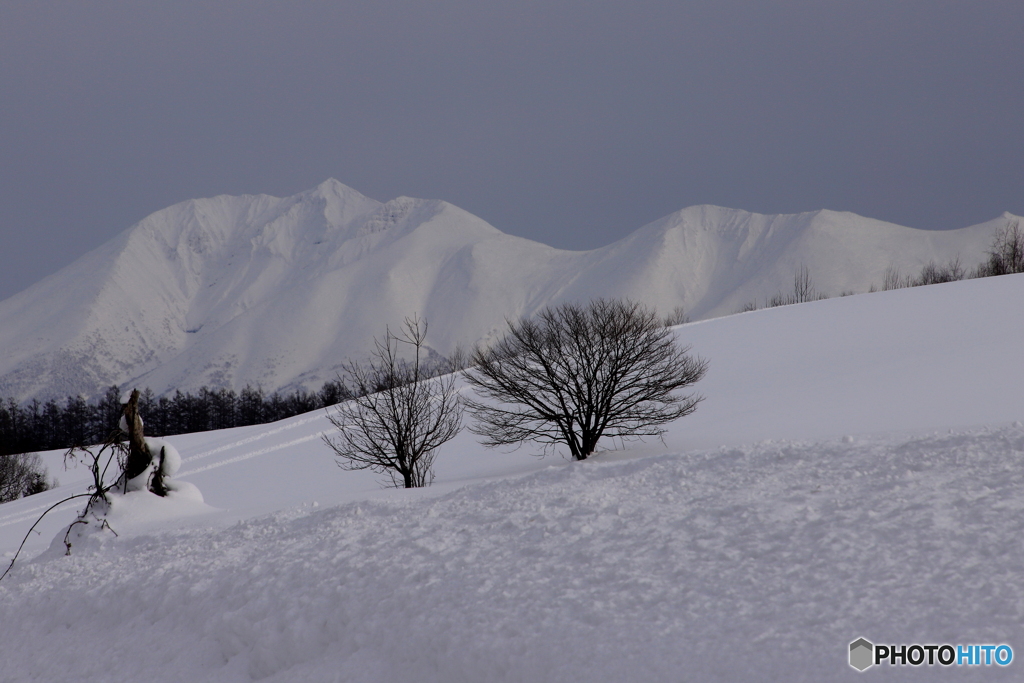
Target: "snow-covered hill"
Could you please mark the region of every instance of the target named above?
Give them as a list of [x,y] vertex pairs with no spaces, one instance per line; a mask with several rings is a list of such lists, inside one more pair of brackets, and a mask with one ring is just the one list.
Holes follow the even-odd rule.
[[[170,438],[185,459],[178,477],[197,486],[213,509],[178,518],[171,512],[115,521],[117,533],[76,548],[72,556],[20,564],[0,585],[0,677],[13,681],[466,681],[730,681],[855,681],[865,674],[896,680],[1019,680],[1024,650],[1024,521],[1024,363],[1020,363],[1024,274],[815,302],[698,322],[677,328],[677,337],[711,362],[698,390],[707,397],[695,414],[672,425],[663,443],[602,444],[609,449],[582,463],[533,456],[529,447],[509,453],[486,451],[468,431],[441,449],[434,487],[414,491],[381,490],[373,474],[339,470],[319,437],[330,426],[321,412],[272,424]],[[877,643],[1010,644],[1016,654],[1010,666],[897,667],[859,674],[847,665],[848,644],[860,636]],[[0,554],[12,552],[39,511],[86,484],[82,472],[70,471],[61,489],[0,506]],[[75,514],[70,504],[56,512],[29,541],[28,557],[40,553]]]
[[1006,217],[957,231],[925,232],[833,211],[771,217],[711,206],[690,207],[643,227],[617,243],[589,252],[564,251],[504,234],[482,220],[446,202],[400,198],[381,204],[331,179],[312,190],[282,199],[262,195],[191,200],[159,211],[71,265],[0,304],[0,394],[20,399],[95,393],[112,384],[148,386],[158,392],[259,383],[267,391],[305,386],[318,389],[348,357],[360,358],[385,328],[416,312],[431,324],[427,343],[441,354],[493,338],[508,317],[529,316],[550,303],[604,296],[638,299],[666,313],[682,305],[694,320],[732,313],[748,302],[791,290],[795,271],[807,266],[818,291],[833,295],[880,285],[890,264],[912,274],[931,259],[940,262],[959,256],[966,265],[977,263]]

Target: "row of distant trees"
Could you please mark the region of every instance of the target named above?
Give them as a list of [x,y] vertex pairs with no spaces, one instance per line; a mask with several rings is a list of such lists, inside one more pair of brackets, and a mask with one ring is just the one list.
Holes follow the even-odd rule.
[[988,258],[972,270],[964,268],[958,258],[951,260],[944,266],[933,263],[926,264],[917,276],[910,274],[901,274],[897,268],[891,266],[885,273],[882,289],[887,290],[936,284],[974,278],[990,277],[1024,272],[1024,229],[1020,228],[1019,220],[1006,224],[1003,230],[997,233],[987,254]]
[[[267,396],[261,388],[248,386],[240,390],[200,388],[196,393],[176,391],[173,395],[156,397],[149,388],[140,393],[139,410],[146,422],[146,432],[152,436],[198,432],[271,422],[322,408],[352,398],[353,392],[340,380],[327,381],[317,393],[301,389],[289,394],[273,393]],[[60,449],[104,442],[122,415],[121,390],[112,385],[97,401],[89,402],[81,396],[68,397],[61,401],[54,399],[43,402],[36,400],[21,404],[11,398],[0,402],[0,455]]]
[[[965,268],[958,257],[951,260],[944,265],[931,262],[925,265],[917,275],[910,273],[901,273],[897,267],[891,266],[886,270],[881,287],[883,291],[951,282],[967,279],[990,277],[1024,272],[1024,231],[1017,220],[1009,223],[995,235],[987,255],[987,259],[972,269]],[[745,304],[738,312],[745,312],[818,300],[829,299],[828,295],[816,291],[811,280],[809,269],[803,266],[795,274],[793,292],[789,295],[781,293],[765,299],[762,307],[756,300]],[[873,283],[868,292],[879,291]],[[854,292],[845,292],[840,295],[845,296]]]

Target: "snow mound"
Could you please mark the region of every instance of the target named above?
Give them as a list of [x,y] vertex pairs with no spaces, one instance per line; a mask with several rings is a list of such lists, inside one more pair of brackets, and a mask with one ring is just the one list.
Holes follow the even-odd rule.
[[181,519],[217,512],[217,509],[205,504],[202,494],[193,483],[174,480],[166,482],[168,490],[167,496],[158,496],[146,490],[133,490],[126,493],[108,492],[110,502],[108,511],[101,515],[90,513],[84,518],[60,530],[54,537],[48,550],[35,558],[35,562],[51,560],[68,555],[70,546],[70,553],[76,555],[98,551],[121,539],[172,527]]

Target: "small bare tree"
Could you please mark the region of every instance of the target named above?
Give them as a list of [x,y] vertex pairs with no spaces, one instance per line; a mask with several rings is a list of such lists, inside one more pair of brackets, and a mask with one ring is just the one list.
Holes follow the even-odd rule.
[[[794,275],[794,282],[793,293],[787,296],[779,292],[770,299],[766,299],[765,307],[769,308],[796,304],[827,299],[827,295],[816,292],[811,279],[809,267],[801,265]],[[741,312],[757,309],[756,300],[743,308]]]
[[587,305],[567,304],[542,311],[536,318],[509,323],[509,332],[488,350],[476,350],[467,380],[484,400],[466,402],[477,420],[471,431],[484,437],[484,445],[491,447],[533,441],[550,448],[566,444],[574,460],[583,460],[593,453],[601,437],[661,436],[666,424],[693,412],[702,398],[696,395],[680,395],[674,392],[699,381],[706,373],[707,361],[691,356],[676,344],[673,333],[647,308],[635,302],[598,299]]
[[1024,272],[1024,229],[1021,228],[1019,219],[1008,223],[995,237],[988,253],[989,257],[988,261],[979,266],[976,273],[978,277],[994,276]]
[[[337,454],[339,467],[349,470],[369,470],[388,475],[393,486],[409,488],[427,486],[433,479],[432,467],[437,449],[459,433],[462,423],[462,405],[455,387],[455,375],[450,373],[429,378],[426,366],[426,322],[415,317],[405,320],[400,337],[386,330],[384,341],[375,340],[374,360],[364,366],[351,361],[343,368],[348,382],[356,388],[357,397],[339,405],[335,413],[328,411],[328,419],[339,431],[335,437],[324,436],[323,441]],[[405,360],[400,352],[403,348],[411,353],[411,359]]]
[[811,280],[809,268],[802,264],[794,276],[794,286],[793,303],[803,303],[816,300],[816,296],[813,285]]

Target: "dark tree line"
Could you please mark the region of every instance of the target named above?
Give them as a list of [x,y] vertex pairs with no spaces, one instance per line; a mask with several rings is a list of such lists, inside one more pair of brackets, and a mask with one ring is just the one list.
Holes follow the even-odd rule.
[[[240,391],[202,388],[196,393],[176,391],[173,395],[157,397],[148,389],[142,392],[138,403],[139,411],[145,422],[145,433],[155,436],[197,432],[272,422],[332,405],[352,397],[354,393],[341,381],[328,381],[317,393],[301,390],[283,396],[276,392],[267,396],[262,389],[248,386]],[[12,399],[0,400],[0,455],[59,449],[103,443],[122,415],[121,390],[113,385],[96,402],[88,402],[81,396],[43,402],[33,400],[22,405]]]

